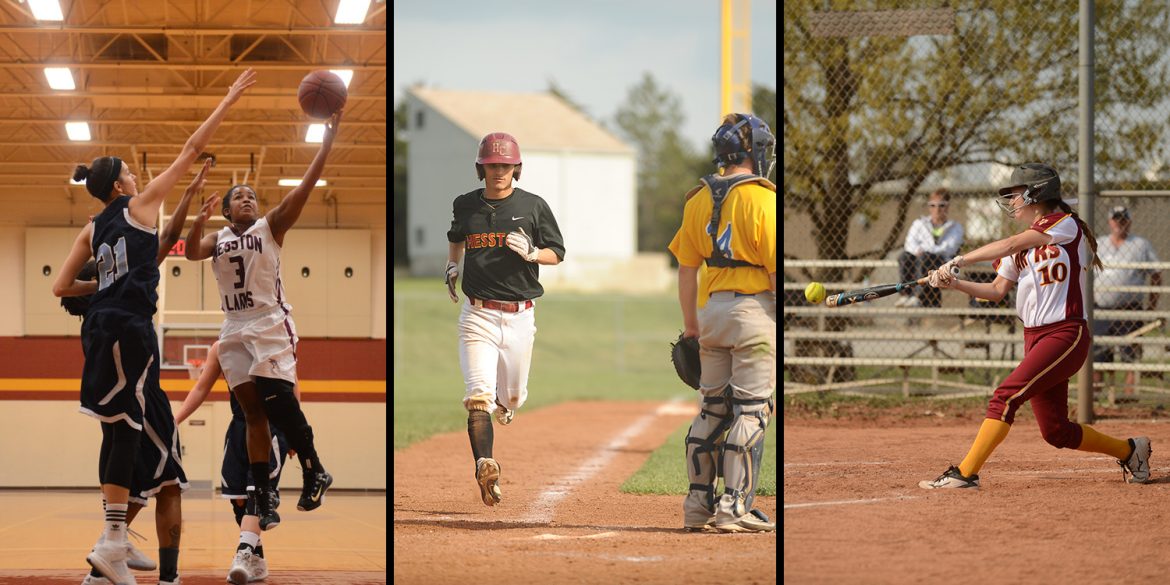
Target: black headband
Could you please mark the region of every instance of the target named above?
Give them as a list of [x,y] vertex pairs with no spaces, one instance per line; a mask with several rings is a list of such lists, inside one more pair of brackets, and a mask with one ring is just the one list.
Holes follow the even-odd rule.
[[122,160],[117,157],[110,157],[112,161],[110,176],[101,184],[99,192],[103,199],[108,198],[112,190],[114,184],[119,176],[122,165]]

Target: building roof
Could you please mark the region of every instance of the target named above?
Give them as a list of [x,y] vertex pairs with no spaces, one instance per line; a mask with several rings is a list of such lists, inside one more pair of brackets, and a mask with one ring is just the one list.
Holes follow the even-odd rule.
[[515,93],[439,90],[413,86],[408,91],[477,139],[492,132],[505,132],[514,135],[524,150],[559,150],[634,154],[634,149],[551,93]]

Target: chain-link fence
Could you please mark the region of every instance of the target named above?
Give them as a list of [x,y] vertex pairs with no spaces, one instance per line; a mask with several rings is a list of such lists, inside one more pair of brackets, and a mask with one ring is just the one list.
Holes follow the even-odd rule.
[[[994,305],[957,292],[924,290],[840,308],[810,305],[801,292],[810,281],[823,282],[830,293],[914,279],[953,255],[1023,230],[994,203],[995,191],[1006,184],[1012,168],[1023,162],[1043,162],[1059,170],[1065,200],[1078,198],[1079,78],[1082,68],[1078,30],[1081,19],[1076,2],[872,2],[869,11],[856,11],[856,2],[801,1],[785,2],[784,180],[784,392],[869,389],[956,394],[989,393],[1023,358],[1023,328],[1015,313],[1014,294]],[[1094,353],[1103,396],[1170,397],[1169,299],[1158,300],[1170,255],[1170,176],[1166,148],[1170,143],[1170,52],[1170,2],[1121,1],[1097,4],[1093,33],[1093,183],[1075,207],[1090,221],[1107,268],[1095,276]],[[990,265],[976,265],[965,277],[989,281],[995,277]]]

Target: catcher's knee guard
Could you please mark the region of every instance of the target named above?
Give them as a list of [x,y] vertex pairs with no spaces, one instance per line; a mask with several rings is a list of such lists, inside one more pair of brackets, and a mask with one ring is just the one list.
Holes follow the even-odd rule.
[[729,514],[737,518],[751,512],[764,450],[764,434],[774,407],[773,398],[751,400],[731,399],[732,407],[731,425],[726,441],[722,446],[721,458],[723,462],[724,481],[725,487],[724,495],[730,496],[730,501],[725,501]]
[[727,399],[723,396],[704,397],[699,415],[695,418],[689,430],[685,443],[688,478],[690,482],[688,499],[700,502],[709,513],[713,515],[715,498],[714,491],[717,478],[721,475],[721,464],[718,455],[722,441],[721,437],[731,424],[731,414]]

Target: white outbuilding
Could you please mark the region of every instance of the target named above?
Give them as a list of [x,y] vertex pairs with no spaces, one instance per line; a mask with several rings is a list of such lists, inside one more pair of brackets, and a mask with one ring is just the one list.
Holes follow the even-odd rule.
[[557,267],[541,266],[541,283],[547,288],[569,288],[579,290],[664,290],[672,284],[667,254],[638,254],[636,248],[636,150],[550,93],[508,93],[442,90],[414,87],[406,90],[408,157],[408,256],[412,276],[441,276],[446,263],[453,199],[480,186],[474,164],[480,139],[491,132],[506,132],[518,139],[523,163],[522,178],[514,184],[545,199],[556,217],[567,247],[565,262]]

